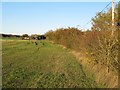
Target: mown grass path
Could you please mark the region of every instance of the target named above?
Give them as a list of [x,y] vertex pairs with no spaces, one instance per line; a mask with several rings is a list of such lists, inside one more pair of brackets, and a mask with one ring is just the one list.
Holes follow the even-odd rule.
[[24,88],[28,87],[31,88],[76,88],[89,88],[93,87],[94,88],[99,87],[95,81],[94,82],[93,78],[88,78],[82,68],[82,66],[78,61],[75,56],[71,54],[69,50],[66,50],[59,46],[48,41],[36,41],[38,44],[39,45],[35,45],[35,41],[29,41],[13,40],[14,41],[7,40],[3,40],[2,45],[2,66],[3,64],[2,71],[3,74],[2,81],[3,79],[2,84],[3,88]]

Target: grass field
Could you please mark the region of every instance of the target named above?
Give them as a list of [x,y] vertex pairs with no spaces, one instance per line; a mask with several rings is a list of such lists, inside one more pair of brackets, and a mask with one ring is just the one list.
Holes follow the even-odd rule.
[[2,43],[2,72],[3,76],[2,77],[2,87],[5,88],[76,88],[95,88],[100,87],[94,80],[94,78],[87,77],[85,72],[83,70],[82,65],[78,61],[75,56],[70,53],[69,54],[70,50],[63,49],[63,48],[59,46],[48,41],[42,40],[44,41],[36,41],[38,44],[39,45],[35,45],[35,41],[24,40],[3,40]]

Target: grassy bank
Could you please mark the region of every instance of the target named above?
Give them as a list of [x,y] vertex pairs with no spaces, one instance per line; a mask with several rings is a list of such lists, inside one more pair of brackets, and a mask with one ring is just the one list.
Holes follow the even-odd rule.
[[109,88],[118,88],[118,79],[119,81],[118,77],[118,73],[117,73],[113,71],[112,71],[108,73],[105,66],[104,66],[100,64],[89,63],[87,59],[84,55],[85,54],[80,53],[82,52],[72,51],[72,54],[76,56],[79,61],[80,62],[81,62],[83,69],[84,72],[86,72],[86,76],[89,77],[94,77],[94,80],[98,83],[104,87]]

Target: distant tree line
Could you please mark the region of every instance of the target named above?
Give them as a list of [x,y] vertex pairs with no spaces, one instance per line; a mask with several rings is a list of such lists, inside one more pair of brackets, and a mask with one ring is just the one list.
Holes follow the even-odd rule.
[[0,34],[0,36],[5,37],[23,37],[19,35],[18,35],[6,34]]
[[40,40],[45,39],[47,38],[43,35],[37,35],[37,34],[29,36],[28,34],[18,35],[6,34],[0,34],[0,36],[6,38],[6,37],[11,38],[15,38],[28,39],[33,39]]

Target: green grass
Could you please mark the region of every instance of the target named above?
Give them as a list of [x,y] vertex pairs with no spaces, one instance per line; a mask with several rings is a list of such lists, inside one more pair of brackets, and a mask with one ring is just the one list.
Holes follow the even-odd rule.
[[0,39],[5,40],[21,40],[21,38],[17,37],[3,37]]
[[3,73],[2,82],[2,87],[5,88],[28,88],[26,87],[33,88],[77,88],[95,88],[100,87],[94,80],[91,76],[91,79],[90,77],[88,78],[83,70],[82,66],[78,61],[75,56],[70,53],[69,54],[70,50],[65,50],[60,47],[59,46],[48,41],[43,40],[41,41],[36,41],[38,44],[39,45],[35,45],[35,41],[30,41],[32,42],[25,40],[12,40],[14,41],[7,40],[3,40],[2,43],[2,75]]

